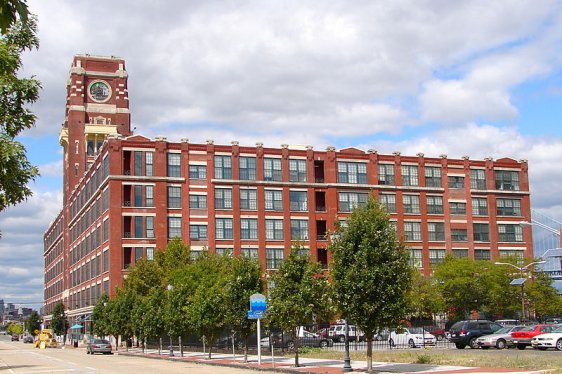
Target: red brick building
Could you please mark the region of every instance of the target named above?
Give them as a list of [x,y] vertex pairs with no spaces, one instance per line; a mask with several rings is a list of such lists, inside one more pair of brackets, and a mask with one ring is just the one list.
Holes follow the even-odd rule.
[[161,136],[153,140],[131,133],[127,91],[127,76],[122,59],[87,56],[75,56],[70,74],[66,115],[60,138],[64,151],[64,207],[45,235],[45,314],[49,314],[57,302],[63,301],[71,316],[89,313],[102,293],[114,294],[132,264],[142,257],[152,258],[155,251],[164,249],[169,239],[177,236],[190,245],[193,253],[207,248],[213,252],[257,256],[264,269],[276,269],[296,239],[309,248],[310,258],[328,267],[330,256],[326,249],[336,221],[344,223],[354,206],[363,204],[372,193],[386,206],[398,232],[410,247],[412,263],[426,274],[449,253],[455,256],[494,260],[507,255],[517,255],[532,258],[531,229],[522,227],[518,222],[531,220],[527,162],[504,158],[497,160],[448,159],[446,155],[435,158],[395,154],[383,155],[373,150],[363,151],[354,148],[315,150],[312,146],[269,148],[258,143],[254,146],[214,144],[210,139],[204,144],[193,144],[186,139],[171,143]]

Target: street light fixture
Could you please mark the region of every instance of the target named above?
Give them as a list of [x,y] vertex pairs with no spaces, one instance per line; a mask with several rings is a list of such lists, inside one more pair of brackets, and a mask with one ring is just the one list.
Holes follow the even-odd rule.
[[[173,345],[172,338],[171,329],[170,327],[169,338],[169,356],[172,357],[174,356],[173,349]],[[173,289],[173,285],[169,284],[168,283],[167,288],[168,292],[171,292]],[[169,299],[169,293],[168,295],[168,301]]]
[[525,321],[525,309],[524,286],[524,282],[527,280],[524,276],[524,271],[530,267],[536,264],[542,264],[547,261],[536,261],[521,267],[515,265],[511,263],[503,262],[495,262],[495,265],[505,265],[510,266],[516,269],[520,272],[520,277],[519,282],[514,282],[518,280],[513,280],[511,284],[516,285],[521,285],[521,321]]

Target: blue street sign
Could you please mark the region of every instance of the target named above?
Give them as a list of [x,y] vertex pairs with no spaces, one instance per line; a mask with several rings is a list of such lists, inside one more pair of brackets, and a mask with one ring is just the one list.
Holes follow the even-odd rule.
[[257,293],[250,296],[250,311],[264,311],[267,309],[266,298],[264,295]]
[[248,311],[247,314],[247,318],[250,319],[258,319],[263,318],[264,314],[264,312],[262,311]]

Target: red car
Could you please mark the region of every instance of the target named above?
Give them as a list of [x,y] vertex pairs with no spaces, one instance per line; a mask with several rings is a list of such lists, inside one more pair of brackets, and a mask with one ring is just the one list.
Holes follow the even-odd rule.
[[446,335],[446,334],[445,330],[436,326],[425,326],[423,327],[425,331],[435,336],[438,341],[440,341],[444,339]]
[[557,327],[554,325],[538,324],[528,326],[518,331],[511,333],[512,341],[513,343],[518,349],[523,350],[528,346],[531,346],[531,339],[536,336],[545,333],[549,333]]

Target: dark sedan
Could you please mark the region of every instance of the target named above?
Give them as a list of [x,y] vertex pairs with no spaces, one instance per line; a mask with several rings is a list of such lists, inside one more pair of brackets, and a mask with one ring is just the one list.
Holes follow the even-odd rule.
[[108,354],[112,354],[112,347],[109,341],[104,339],[93,339],[88,342],[87,349],[87,354],[92,354],[92,355],[96,353]]
[[[331,339],[323,337],[317,334],[306,331],[303,331],[303,335],[299,339],[301,347],[320,347],[324,348],[333,346],[333,342]],[[294,349],[295,344],[290,334],[283,334],[277,333],[272,335],[271,340],[271,344],[268,337],[261,339],[261,345],[267,347],[272,344],[274,348],[286,348],[290,350]]]

